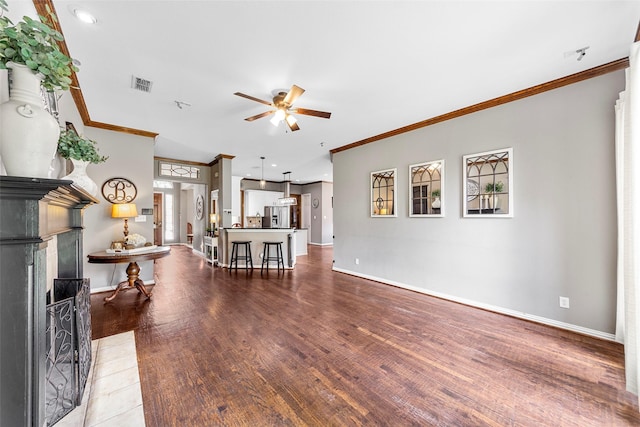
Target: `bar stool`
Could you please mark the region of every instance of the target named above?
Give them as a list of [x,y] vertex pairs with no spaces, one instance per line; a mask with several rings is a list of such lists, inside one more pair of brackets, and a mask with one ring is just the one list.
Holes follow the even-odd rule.
[[[253,266],[251,253],[251,249],[250,245],[251,241],[232,241],[232,249],[230,261],[229,266],[229,272],[233,268],[233,264],[235,261],[235,266],[236,272],[238,269],[238,260],[244,260],[245,264],[243,268],[248,270],[249,268],[253,270]],[[240,255],[239,251],[240,246],[244,248],[244,255]]]
[[[280,269],[280,265],[282,265],[282,269],[284,273],[284,262],[282,248],[282,242],[264,241],[264,245],[262,261],[261,274],[263,270],[266,263],[267,271],[269,268],[269,261],[277,261],[277,267],[278,273]],[[275,250],[275,255],[271,255],[271,250],[272,246]]]

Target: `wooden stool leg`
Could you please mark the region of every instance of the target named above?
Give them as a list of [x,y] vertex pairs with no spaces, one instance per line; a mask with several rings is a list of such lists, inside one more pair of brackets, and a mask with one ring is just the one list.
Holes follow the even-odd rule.
[[[233,268],[233,262],[235,257],[237,245],[234,243],[232,243],[232,251],[230,260],[229,265],[229,271],[230,273]],[[237,258],[236,260],[236,271],[237,269]]]
[[[250,264],[250,267],[252,271],[253,269],[253,265],[252,256],[251,252],[250,243],[247,243],[245,247],[245,250],[247,257],[245,260],[245,263],[248,270],[248,264]],[[247,260],[248,258],[248,262]]]

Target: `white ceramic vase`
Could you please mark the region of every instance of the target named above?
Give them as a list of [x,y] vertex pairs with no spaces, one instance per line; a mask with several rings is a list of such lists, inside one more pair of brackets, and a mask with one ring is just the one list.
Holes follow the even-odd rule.
[[74,181],[74,183],[81,187],[94,197],[98,194],[98,188],[96,183],[88,176],[86,172],[86,167],[91,163],[87,161],[78,160],[74,159],[70,159],[73,165],[73,169],[71,173],[60,179],[65,179]]
[[0,155],[6,171],[7,175],[42,178],[49,178],[52,170],[51,164],[56,152],[60,131],[58,122],[43,108],[44,104],[41,95],[41,84],[42,76],[35,73],[27,67],[20,64],[8,63],[7,66],[10,70],[10,99],[0,105]]
[[440,197],[435,197],[432,203],[432,208],[437,209],[439,209],[441,206],[441,202]]

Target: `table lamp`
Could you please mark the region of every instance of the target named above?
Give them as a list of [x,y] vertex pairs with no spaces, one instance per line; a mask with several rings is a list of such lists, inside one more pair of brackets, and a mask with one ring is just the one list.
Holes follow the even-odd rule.
[[119,204],[112,204],[112,212],[111,216],[114,218],[124,218],[124,237],[128,236],[128,218],[137,216],[137,209],[135,203],[123,203]]

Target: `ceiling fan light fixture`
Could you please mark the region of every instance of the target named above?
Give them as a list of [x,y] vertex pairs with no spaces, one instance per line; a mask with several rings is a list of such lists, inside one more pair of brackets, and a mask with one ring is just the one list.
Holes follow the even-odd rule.
[[285,119],[289,126],[292,126],[297,123],[297,119],[292,115],[291,114],[287,114],[285,118]]
[[274,94],[272,102],[264,100],[239,92],[235,92],[234,95],[238,96],[272,107],[270,110],[244,119],[246,121],[253,121],[268,116],[272,115],[270,122],[277,128],[281,121],[285,121],[292,132],[300,130],[296,118],[290,114],[291,112],[299,114],[329,119],[332,113],[302,108],[292,108],[294,103],[305,90],[295,85],[293,85],[289,91],[279,90],[276,92],[271,92]]
[[274,115],[274,117],[270,120],[273,125],[276,126],[283,120],[285,119],[286,115],[286,113],[284,109],[280,108],[278,108]]

